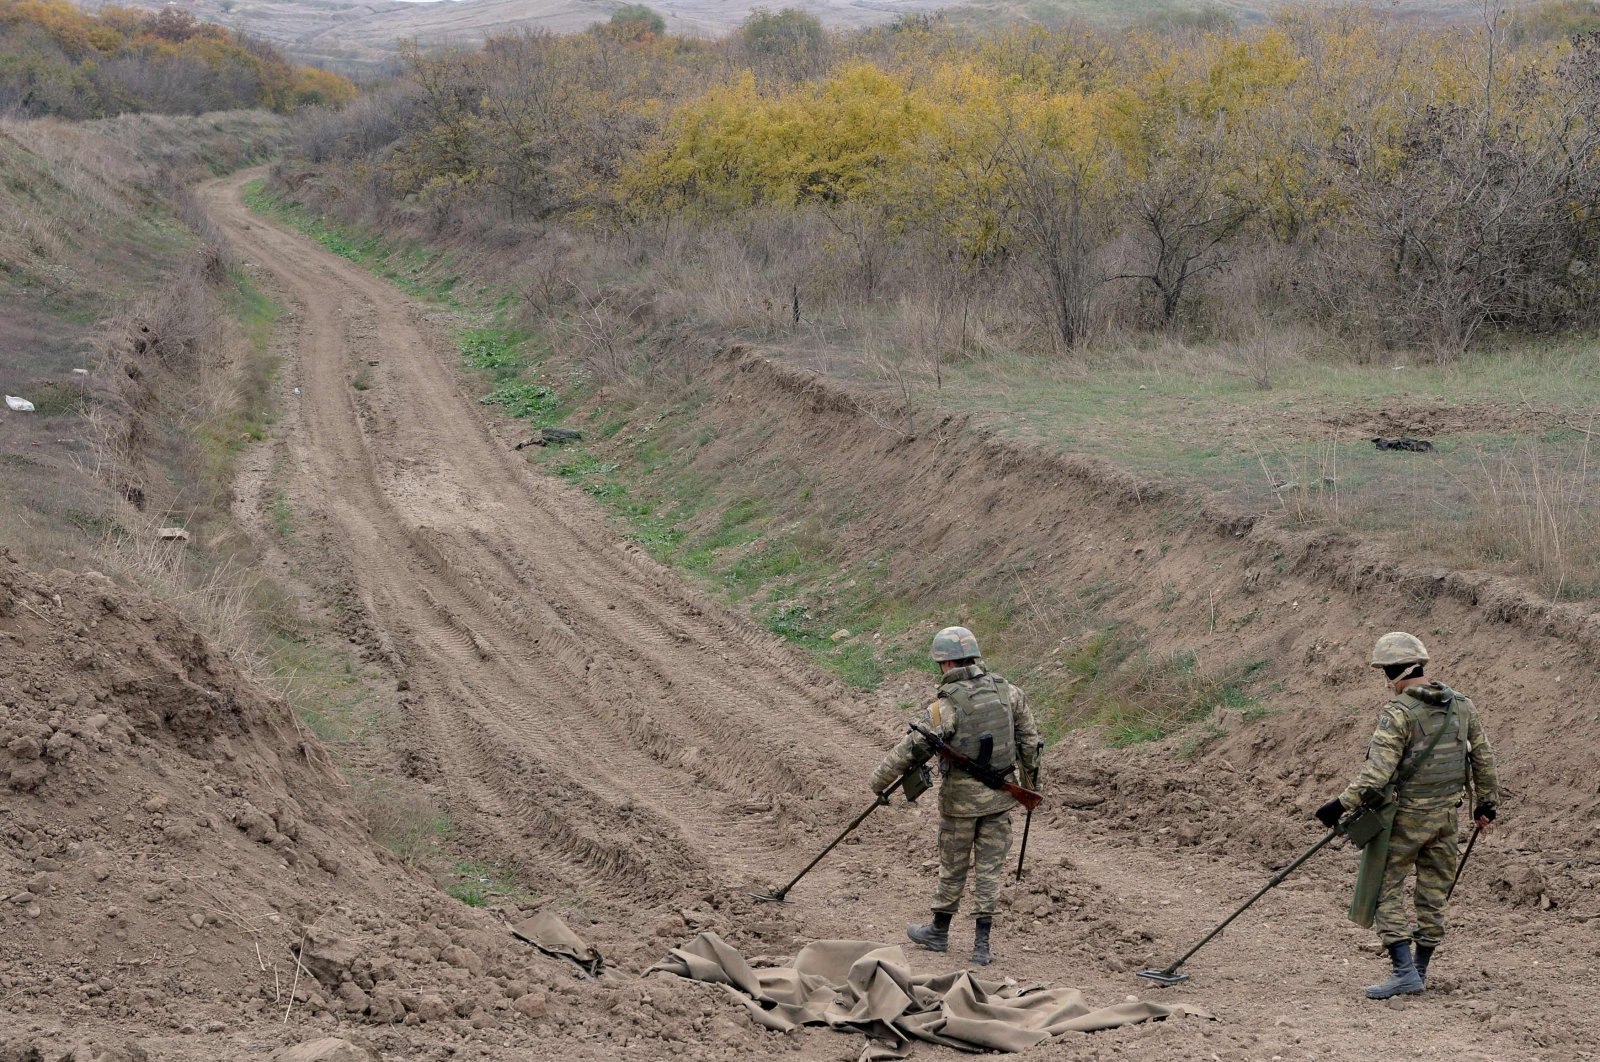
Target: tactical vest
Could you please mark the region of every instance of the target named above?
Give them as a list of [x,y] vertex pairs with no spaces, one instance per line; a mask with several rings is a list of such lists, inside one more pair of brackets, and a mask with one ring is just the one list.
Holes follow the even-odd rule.
[[[1455,708],[1451,732],[1443,734],[1429,756],[1406,782],[1399,796],[1406,803],[1445,801],[1459,796],[1467,784],[1470,717],[1473,707],[1469,699],[1453,693]],[[1395,773],[1403,774],[1412,768],[1444,723],[1449,709],[1449,702],[1433,703],[1408,691],[1393,702],[1405,711],[1410,728],[1405,755]]]
[[959,751],[981,764],[987,752],[987,765],[1002,774],[1011,769],[1015,762],[1015,738],[1009,690],[1004,679],[984,672],[976,677],[954,681],[942,686],[939,694],[953,705],[956,713],[956,732],[951,744]]

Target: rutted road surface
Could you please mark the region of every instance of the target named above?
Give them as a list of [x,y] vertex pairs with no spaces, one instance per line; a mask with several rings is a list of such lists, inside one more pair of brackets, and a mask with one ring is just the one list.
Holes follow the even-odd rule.
[[[440,794],[454,824],[491,858],[519,863],[528,889],[614,920],[594,933],[647,957],[677,941],[650,935],[662,916],[716,895],[724,929],[741,922],[776,951],[813,936],[898,940],[906,918],[920,915],[932,886],[933,822],[926,810],[883,811],[780,908],[735,900],[751,884],[778,884],[866,800],[866,773],[901,728],[900,713],[887,701],[853,696],[762,629],[721,607],[618,539],[583,493],[529,468],[461,384],[450,339],[411,298],[354,265],[249,213],[239,198],[249,174],[205,186],[208,209],[267,290],[288,307],[286,383],[300,386],[280,454],[289,492],[323,530],[377,658],[408,685],[400,743],[412,774]],[[1193,960],[1194,983],[1158,996],[1213,1009],[1220,1022],[1181,1021],[1059,1041],[1035,1050],[1034,1057],[1219,1058],[1580,1057],[1597,1030],[1581,999],[1595,994],[1595,931],[1565,925],[1557,947],[1583,964],[1560,974],[1539,962],[1552,940],[1516,923],[1521,916],[1470,898],[1439,965],[1442,991],[1392,1007],[1359,1000],[1359,987],[1382,973],[1364,934],[1341,918],[1352,860],[1326,856]],[[1179,952],[1269,874],[1258,863],[1195,853],[1184,862],[1140,842],[1149,827],[1055,809],[1036,824],[1029,854],[1036,868],[996,925],[1000,974],[1081,987],[1096,1005],[1154,990],[1124,968]],[[797,1046],[774,1035],[772,1053],[837,1058],[847,1042],[816,1032]],[[959,965],[969,930],[960,923],[950,956],[912,955],[922,970]],[[1546,1026],[1561,1030],[1548,1051],[1533,1036]]]

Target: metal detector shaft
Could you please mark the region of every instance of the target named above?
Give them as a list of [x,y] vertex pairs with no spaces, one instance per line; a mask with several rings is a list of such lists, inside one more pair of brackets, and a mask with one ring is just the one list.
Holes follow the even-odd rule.
[[1310,848],[1284,868],[1197,943],[1169,966],[1159,971],[1146,971],[1142,973],[1159,975],[1150,979],[1158,980],[1169,978],[1190,958],[1225,929],[1228,925],[1269,891],[1281,883],[1294,871],[1318,852],[1343,834],[1343,827],[1335,827]]
[[1015,880],[1020,881],[1023,876],[1023,870],[1033,812],[1031,808],[1026,811],[1024,831],[1019,850],[1019,856],[1016,871]]
[[1447,904],[1454,891],[1463,871],[1483,828],[1481,825],[1476,825],[1466,849],[1458,863],[1458,867],[1446,897]]
[[757,895],[761,899],[785,903],[786,894],[852,832],[860,826],[870,814],[878,808],[889,804],[890,795],[904,783],[903,775],[879,794],[875,801],[858,814],[837,836],[785,885],[771,895]]

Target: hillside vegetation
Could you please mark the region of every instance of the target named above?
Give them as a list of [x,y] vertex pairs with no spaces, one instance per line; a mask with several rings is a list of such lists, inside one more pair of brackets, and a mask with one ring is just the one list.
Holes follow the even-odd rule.
[[[410,54],[402,87],[307,132],[308,159],[355,170],[359,180],[329,182],[368,198],[354,208],[411,207],[452,228],[560,217],[711,256],[742,256],[800,286],[810,307],[912,301],[944,349],[1084,349],[1126,332],[1247,339],[1276,327],[1308,328],[1362,350],[1417,343],[1448,359],[1492,333],[1548,333],[1591,324],[1600,305],[1595,268],[1600,44],[1591,38],[1512,42],[1506,27],[1415,32],[1369,12],[1291,13],[1262,28],[1202,35],[1015,30],[972,40],[916,23],[833,38],[792,27],[743,35],[733,64],[724,49],[674,38],[522,35],[495,40],[479,53]],[[743,324],[768,324],[750,305]]]
[[354,87],[343,77],[310,67],[292,65],[277,49],[169,7],[154,13],[111,6],[91,15],[62,0],[0,0],[0,113],[73,118],[105,117],[131,111],[197,115],[209,111],[258,108],[285,113],[310,104],[340,104],[354,95]]
[[[1554,598],[1600,592],[1600,569],[1580,546],[1600,524],[1600,502],[1587,477],[1595,372],[1587,336],[1600,314],[1600,37],[1567,35],[1582,5],[1552,4],[1477,26],[1420,28],[1372,10],[1295,11],[1247,28],[1104,31],[1019,28],[970,37],[922,19],[840,36],[795,11],[759,15],[723,45],[608,27],[571,37],[527,33],[496,39],[480,51],[408,55],[404,78],[337,113],[308,111],[281,188],[331,217],[452,249],[459,263],[506,284],[505,323],[527,330],[608,382],[670,377],[684,331],[759,344],[795,363],[957,413],[1051,448],[1103,456],[1150,479],[1172,479],[1301,526],[1355,528],[1432,562],[1525,575]],[[1398,458],[1373,451],[1372,437],[1430,437],[1435,452]]]

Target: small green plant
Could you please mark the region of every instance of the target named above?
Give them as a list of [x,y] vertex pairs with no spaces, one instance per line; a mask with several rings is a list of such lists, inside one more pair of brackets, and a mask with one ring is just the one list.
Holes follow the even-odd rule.
[[279,538],[288,538],[293,532],[294,528],[293,511],[286,492],[280,488],[275,491],[269,510],[271,520],[274,531]]
[[515,869],[470,861],[458,862],[447,874],[444,887],[447,894],[470,907],[484,907],[496,899],[528,899],[526,892],[518,886]]
[[508,383],[497,388],[479,400],[482,404],[501,406],[510,416],[520,419],[532,419],[542,415],[555,404],[555,393],[548,387],[530,383]]
[[495,326],[466,329],[461,335],[459,346],[463,359],[471,369],[493,373],[498,378],[519,372],[526,366],[527,360],[522,349],[526,337],[516,330]]
[[803,602],[791,601],[782,604],[770,612],[764,620],[768,629],[786,640],[802,644],[817,637],[810,624],[810,611]]

